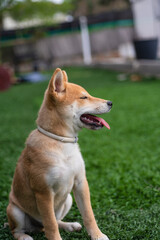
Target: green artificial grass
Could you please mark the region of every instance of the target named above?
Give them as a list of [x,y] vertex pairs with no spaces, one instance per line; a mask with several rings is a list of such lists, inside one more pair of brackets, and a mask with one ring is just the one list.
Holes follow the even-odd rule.
[[[117,73],[98,69],[76,68],[66,68],[69,77],[69,81],[82,85],[92,95],[98,97],[111,100],[113,101],[113,107],[110,113],[102,115],[112,127],[110,131],[105,128],[99,131],[94,131],[83,129],[79,135],[79,143],[86,164],[87,176],[90,188],[92,204],[99,228],[112,240],[160,240],[160,123],[160,81],[152,78],[145,79],[141,82],[133,83],[128,80],[123,82],[117,81]],[[43,94],[48,82],[33,84],[24,84],[12,87],[8,92],[0,93],[0,240],[6,240],[13,239],[8,228],[4,229],[3,224],[7,221],[6,214],[6,207],[8,203],[8,197],[16,163],[19,156],[24,146],[25,140],[32,129],[36,128],[35,122],[39,108],[43,98]],[[80,233],[67,233],[61,230],[61,235],[64,240],[90,239],[87,235],[86,231],[84,227]],[[74,201],[73,207],[65,219],[67,221],[78,221],[82,223],[80,214]],[[35,240],[40,240],[45,239],[44,234],[32,234]]]

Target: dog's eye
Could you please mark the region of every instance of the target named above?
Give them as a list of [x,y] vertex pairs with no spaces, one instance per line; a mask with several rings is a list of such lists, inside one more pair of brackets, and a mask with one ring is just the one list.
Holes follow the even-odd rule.
[[80,99],[87,99],[89,97],[85,96],[81,96],[83,97],[80,97]]

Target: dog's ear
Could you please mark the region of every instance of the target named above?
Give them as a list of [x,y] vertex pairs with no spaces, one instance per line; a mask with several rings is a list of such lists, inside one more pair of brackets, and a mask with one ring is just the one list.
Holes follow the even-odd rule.
[[65,91],[66,84],[65,75],[61,69],[59,68],[57,68],[52,76],[52,77],[49,84],[49,91],[52,93],[56,92],[57,93],[61,93]]
[[65,81],[68,82],[68,78],[67,74],[64,70],[62,71]]

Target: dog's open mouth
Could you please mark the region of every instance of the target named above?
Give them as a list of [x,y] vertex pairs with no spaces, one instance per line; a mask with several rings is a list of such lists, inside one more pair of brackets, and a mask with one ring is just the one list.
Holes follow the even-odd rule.
[[99,117],[89,114],[83,114],[82,116],[81,114],[80,120],[85,124],[91,127],[91,129],[99,129],[103,127],[104,126],[109,129],[110,129],[110,127],[108,123],[103,119]]

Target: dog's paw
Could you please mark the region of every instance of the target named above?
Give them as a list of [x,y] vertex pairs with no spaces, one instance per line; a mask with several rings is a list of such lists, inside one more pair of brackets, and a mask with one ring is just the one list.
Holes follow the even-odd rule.
[[66,223],[65,224],[64,230],[71,232],[76,231],[80,231],[82,227],[78,222],[68,223],[70,222]]
[[25,234],[21,236],[17,239],[20,240],[33,240],[33,238],[28,235]]
[[101,234],[101,236],[90,238],[93,240],[109,240],[109,239],[105,234]]

